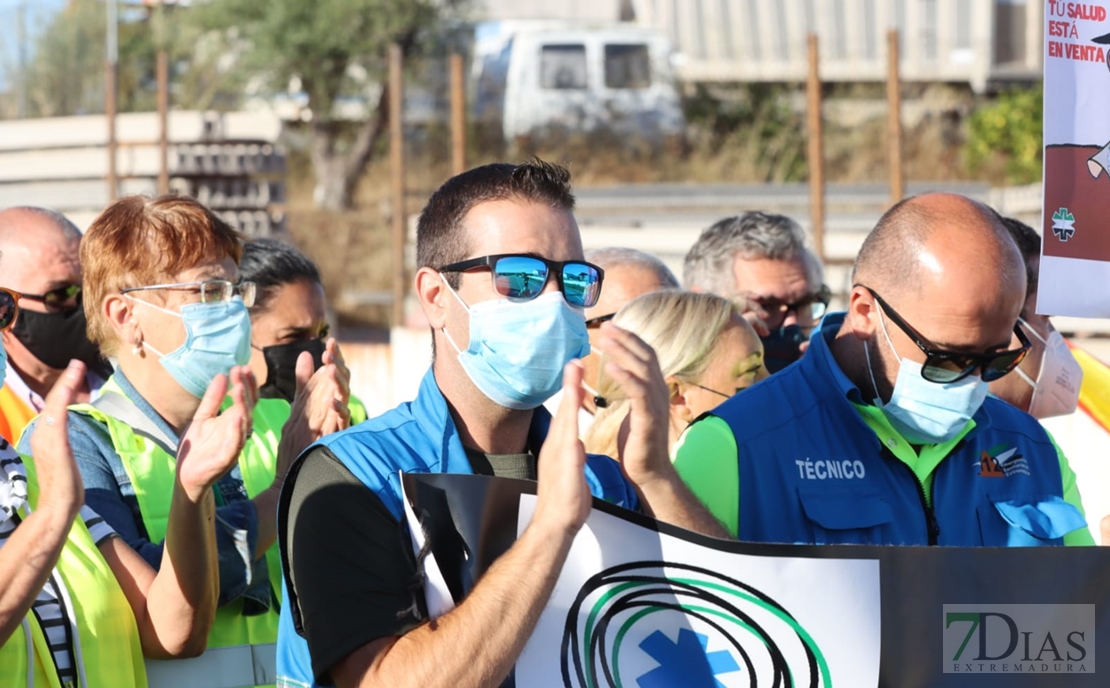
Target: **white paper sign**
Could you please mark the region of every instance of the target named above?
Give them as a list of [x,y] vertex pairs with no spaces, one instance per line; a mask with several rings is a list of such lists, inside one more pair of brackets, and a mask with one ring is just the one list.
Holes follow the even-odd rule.
[[1047,0],[1045,4],[1044,173],[1043,238],[1037,313],[1085,317],[1110,317],[1110,0],[1090,0],[1083,2]]
[[[715,550],[647,529],[595,509],[575,540],[553,594],[516,666],[516,685],[532,688],[669,688],[722,688],[781,685],[862,688],[878,685],[880,653],[880,572],[878,560],[832,560],[749,556]],[[521,495],[518,534],[527,526],[535,507],[535,496]]]

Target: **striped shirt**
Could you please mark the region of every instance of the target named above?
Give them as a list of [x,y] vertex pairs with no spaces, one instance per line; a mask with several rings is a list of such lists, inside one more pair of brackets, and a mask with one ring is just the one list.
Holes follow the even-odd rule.
[[[52,571],[32,606],[31,611],[37,618],[51,651],[57,671],[63,685],[77,680],[77,673],[73,658],[73,627],[70,616],[72,610],[68,609],[65,603],[65,596],[60,597],[58,591],[56,571]],[[93,540],[98,546],[115,533],[112,527],[87,506],[81,506],[80,515],[91,535]],[[19,516],[0,522],[0,549],[19,524]]]

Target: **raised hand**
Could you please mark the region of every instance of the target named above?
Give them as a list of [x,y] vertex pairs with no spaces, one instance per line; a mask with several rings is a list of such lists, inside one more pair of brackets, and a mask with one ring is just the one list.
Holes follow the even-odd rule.
[[74,403],[85,376],[86,368],[84,363],[73,360],[46,396],[43,411],[31,439],[31,447],[40,489],[38,508],[53,507],[69,513],[71,519],[75,517],[84,501],[83,481],[74,460],[68,439],[67,424],[67,407]]
[[770,319],[770,315],[757,300],[747,295],[742,294],[733,297],[733,301],[737,308],[745,319],[749,322],[759,337],[766,337],[770,335],[770,328],[766,323]]
[[533,522],[552,526],[571,536],[578,531],[588,516],[592,503],[592,498],[585,476],[586,456],[584,446],[579,438],[578,413],[585,392],[582,386],[583,368],[579,361],[573,361],[564,366],[563,397],[552,421],[537,461],[537,507]]
[[673,471],[668,455],[669,405],[669,393],[653,349],[634,334],[611,323],[603,323],[598,348],[607,356],[603,371],[617,382],[629,401],[629,413],[622,425],[618,438],[618,454],[627,477],[639,487],[662,476],[670,477]]
[[328,338],[322,359],[323,365],[314,372],[311,354],[304,351],[298,359],[295,373],[297,388],[292,405],[290,417],[282,430],[282,449],[279,453],[278,477],[284,476],[290,463],[308,446],[325,435],[344,429],[349,425],[350,375],[334,338]]
[[[177,460],[178,477],[188,497],[196,501],[224,475],[235,466],[239,456],[252,430],[253,411],[258,394],[256,381],[248,366],[239,366],[232,369],[228,375],[218,375],[210,384],[179,445]],[[220,409],[225,397],[230,397],[233,403],[221,413]],[[229,379],[231,387],[228,393]]]

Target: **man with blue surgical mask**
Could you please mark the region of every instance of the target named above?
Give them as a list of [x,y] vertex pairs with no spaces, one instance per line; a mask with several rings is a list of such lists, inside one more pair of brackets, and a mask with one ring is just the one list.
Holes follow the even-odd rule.
[[[621,383],[631,405],[628,437],[619,463],[608,457],[584,455],[576,417],[584,395],[580,360],[590,349],[583,309],[596,305],[605,272],[584,259],[567,169],[538,161],[522,165],[496,164],[476,168],[448,180],[430,198],[418,222],[415,292],[433,332],[434,360],[414,401],[315,444],[295,463],[287,477],[279,509],[279,534],[286,579],[278,652],[278,685],[458,686],[499,685],[511,671],[549,597],[575,535],[590,511],[591,495],[706,534],[724,536],[724,532],[676,476],[667,455],[667,389],[653,351],[635,336],[606,322],[597,345],[609,361],[605,371]],[[525,531],[454,609],[428,624],[404,518],[398,472],[485,474],[538,481],[536,514]],[[540,404],[560,389],[564,398],[554,418]]]
[[774,542],[1006,546],[1092,544],[1072,470],[1050,437],[1032,417],[987,394],[988,384],[1014,371],[1031,348],[1031,336],[1019,320],[1025,298],[1026,275],[1023,261],[997,214],[965,196],[930,194],[903,200],[886,213],[864,243],[855,264],[847,313],[828,315],[801,362],[719,406],[687,431],[677,451],[676,468],[703,502],[741,540]]

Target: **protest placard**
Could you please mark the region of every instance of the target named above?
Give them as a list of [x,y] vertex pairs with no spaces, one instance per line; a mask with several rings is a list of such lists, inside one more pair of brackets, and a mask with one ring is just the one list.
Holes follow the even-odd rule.
[[1037,313],[1083,317],[1110,317],[1110,134],[1110,0],[1089,0],[1084,2],[1046,1],[1045,8],[1043,241]]
[[[1098,547],[1030,547],[998,548],[770,545],[707,538],[596,500],[593,511],[575,541],[550,598],[506,686],[534,688],[729,688],[736,686],[943,688],[1105,688],[1107,680],[1096,673],[1098,656],[1110,653],[1110,615],[1100,612],[1110,600],[1110,549]],[[509,548],[529,521],[535,502],[535,483],[471,475],[403,475],[406,497],[413,505],[408,525],[425,535],[422,560],[425,571],[433,555],[441,568],[437,595],[461,603],[492,562]]]

